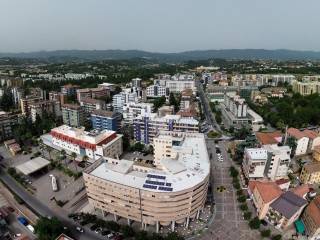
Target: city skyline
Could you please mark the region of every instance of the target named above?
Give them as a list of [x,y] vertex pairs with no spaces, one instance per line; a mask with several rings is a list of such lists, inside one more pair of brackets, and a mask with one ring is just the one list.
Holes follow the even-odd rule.
[[[316,30],[319,19],[317,14],[320,4],[314,0],[306,2],[284,0],[280,2],[273,0],[266,2],[259,2],[248,0],[239,2],[234,0],[220,1],[209,1],[205,0],[200,4],[194,4],[193,0],[171,2],[167,1],[153,2],[143,0],[138,3],[134,3],[127,1],[76,1],[72,0],[67,2],[33,0],[28,2],[3,0],[0,4],[0,26],[2,33],[0,52],[22,52],[78,49],[82,50],[127,49],[136,49],[155,52],[178,52],[192,50],[223,49],[283,49],[320,51],[318,40],[320,33]],[[307,15],[307,18],[298,17]]]

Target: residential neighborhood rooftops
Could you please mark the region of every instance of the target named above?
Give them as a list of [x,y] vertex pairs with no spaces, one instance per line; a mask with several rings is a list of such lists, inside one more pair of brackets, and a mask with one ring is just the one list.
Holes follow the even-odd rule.
[[307,204],[307,201],[306,200],[290,191],[288,191],[284,193],[269,206],[272,207],[272,208],[283,215],[288,219],[289,219],[302,207]]
[[320,226],[320,196],[318,196],[313,200],[312,200],[305,210],[306,212],[313,220],[317,225],[318,226]]
[[279,197],[282,193],[281,189],[280,188],[275,182],[259,181],[250,181],[249,183],[249,187],[252,193],[256,187],[258,190],[264,202],[266,203],[270,202]]
[[278,144],[282,139],[282,133],[280,131],[277,131],[273,132],[257,132],[256,135],[257,140],[259,141],[261,145]]
[[92,113],[92,115],[96,115],[106,117],[112,117],[117,114],[111,111],[101,110],[94,110]]
[[306,172],[310,173],[319,172],[320,170],[320,162],[313,162],[309,163],[306,163],[303,167]]
[[288,134],[293,137],[297,139],[300,139],[304,137],[308,137],[307,134],[306,134],[298,129],[294,128],[289,128],[287,131]]
[[320,136],[315,132],[311,130],[307,129],[306,128],[303,132],[305,136],[306,136],[311,139],[315,139],[316,138]]
[[310,192],[310,186],[308,184],[304,184],[299,186],[298,186],[292,189],[290,189],[293,193],[303,198],[305,197],[308,192]]

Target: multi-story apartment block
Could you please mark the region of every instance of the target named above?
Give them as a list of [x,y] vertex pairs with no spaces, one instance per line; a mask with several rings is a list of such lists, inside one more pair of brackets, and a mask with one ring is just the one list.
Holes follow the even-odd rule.
[[66,79],[77,80],[79,80],[87,78],[94,76],[93,75],[89,73],[80,74],[78,73],[67,73],[64,75]]
[[113,110],[116,112],[122,113],[123,112],[123,108],[124,104],[134,102],[132,103],[137,103],[138,101],[138,99],[136,93],[128,92],[129,91],[124,91],[120,93],[113,96]]
[[222,108],[222,116],[225,124],[227,128],[233,127],[237,128],[241,128],[243,126],[248,126],[250,123],[250,121],[247,110],[248,108],[247,104],[243,98],[239,98],[241,96],[228,93],[224,95],[224,102],[225,103],[221,104]]
[[61,93],[66,95],[69,96],[76,96],[76,92],[79,88],[80,90],[80,86],[76,85],[68,84],[61,87]]
[[106,107],[105,101],[91,98],[83,98],[80,103],[80,106],[82,106],[84,110],[87,114],[91,114],[94,110],[104,110]]
[[73,104],[65,104],[61,106],[62,112],[63,123],[70,126],[75,127],[80,127],[84,125],[86,120],[86,115],[83,108],[79,105]]
[[287,177],[290,161],[290,154],[291,150],[288,146],[266,145],[261,148],[249,148],[245,149],[244,159],[242,165],[242,167],[245,177],[250,180],[251,179],[268,178],[272,180],[280,179]]
[[15,105],[19,105],[20,104],[20,100],[25,97],[25,93],[24,89],[23,89],[20,87],[15,87],[11,88],[11,89],[13,100]]
[[187,89],[181,92],[180,108],[180,111],[185,111],[189,109],[190,109],[191,105],[193,101],[193,93],[191,89]]
[[270,207],[268,212],[266,216],[267,221],[269,222],[277,228],[283,230],[285,230],[299,218],[304,208],[307,204],[308,203],[305,199],[300,196],[299,196],[291,191],[286,191],[288,192],[285,192],[278,198],[270,204]]
[[108,97],[110,96],[110,92],[109,89],[105,88],[88,88],[84,89],[79,89],[76,91],[77,97],[78,102],[81,102],[83,99],[88,98],[93,98],[97,99],[101,98]]
[[315,146],[317,147],[314,147],[312,154],[314,160],[320,162],[320,146]]
[[89,202],[95,209],[100,210],[103,215],[109,213],[114,214],[115,219],[119,217],[127,218],[129,224],[133,221],[140,222],[143,228],[146,229],[147,225],[155,225],[157,233],[161,227],[170,225],[173,232],[177,224],[184,224],[187,228],[191,220],[198,218],[205,204],[210,172],[210,165],[204,135],[199,133],[160,132],[155,139],[155,163],[151,164],[147,162],[108,158],[100,163],[94,164],[85,170],[83,175]]
[[73,152],[80,156],[87,156],[94,161],[104,156],[107,157],[117,158],[121,155],[123,151],[122,146],[122,135],[118,135],[113,131],[103,130],[101,131],[97,130],[93,130],[89,132],[85,131],[84,128],[78,128],[72,127],[65,125],[63,125],[58,127],[51,130],[50,134],[52,137],[52,144],[69,152]]
[[98,84],[98,88],[105,88],[109,89],[110,92],[114,92],[116,88],[116,85],[114,84],[105,82],[105,83]]
[[141,86],[142,79],[140,78],[133,78],[131,81],[131,83],[132,87],[141,88],[142,84]]
[[291,147],[287,146],[267,145],[263,147],[268,151],[268,159],[265,172],[267,177],[272,180],[280,179],[282,178],[286,178],[288,174],[288,168],[289,170]]
[[257,87],[270,85],[268,86],[278,86],[279,83],[287,83],[291,84],[295,79],[295,76],[291,75],[281,74],[276,75],[264,74],[237,74],[239,75],[232,76],[231,81],[233,86],[239,86],[237,87],[246,86],[255,86]]
[[158,85],[151,85],[146,88],[146,96],[152,98],[161,97],[163,96],[168,97],[169,95],[169,89],[167,87]]
[[265,175],[265,170],[267,163],[268,157],[268,153],[266,149],[260,148],[246,148],[244,154],[244,159],[242,165],[244,174],[248,179],[252,179],[263,178]]
[[30,104],[30,113],[32,122],[35,122],[37,117],[37,116],[42,117],[44,112],[51,114],[56,117],[61,117],[61,106],[59,101],[51,100],[47,100],[43,101],[40,101]]
[[319,184],[320,182],[320,163],[318,162],[313,162],[311,163],[305,163],[303,167],[300,174],[300,179],[303,183],[308,184]]
[[18,125],[19,118],[20,116],[16,114],[13,114],[5,112],[0,112],[0,140],[1,142],[5,140],[7,140],[13,137],[13,128],[17,123]]
[[21,111],[23,115],[27,115],[30,114],[30,105],[32,104],[43,100],[43,98],[41,97],[30,96],[26,96],[25,98],[20,99],[20,105]]
[[303,132],[298,129],[294,128],[289,128],[287,131],[288,136],[293,137],[295,140],[296,138],[297,147],[296,145],[295,155],[297,156],[306,154],[308,150],[309,142],[309,137]]
[[167,115],[163,117],[159,117],[154,113],[146,116],[141,115],[134,119],[134,136],[136,141],[142,142],[146,144],[153,144],[153,138],[162,130],[168,131],[185,132],[199,132],[199,123],[196,119],[190,118],[184,118],[178,115]]
[[151,114],[154,108],[152,103],[140,103],[131,102],[124,104],[122,113],[123,117],[124,124],[133,124],[134,119],[139,116],[143,115],[143,116]]
[[320,82],[316,81],[312,81],[300,82],[296,80],[292,82],[292,88],[293,92],[298,93],[299,93],[304,96],[307,95],[318,93],[320,93]]
[[253,201],[253,203],[257,211],[258,218],[260,219],[264,219],[269,210],[270,204],[276,200],[282,193],[282,191],[278,185],[274,182],[266,181],[249,181],[248,188],[248,190],[250,197]]
[[50,93],[49,91],[49,100],[52,100],[59,101],[61,105],[65,104],[67,101],[67,94],[64,94],[60,92],[51,91]]
[[306,208],[302,216],[302,220],[306,229],[306,233],[308,237],[309,240],[315,240],[319,239],[320,235],[320,197],[319,195],[314,198]]
[[122,117],[120,113],[102,110],[96,110],[91,113],[91,119],[92,127],[95,129],[104,130],[108,130],[119,131],[119,130],[121,126],[121,119]]

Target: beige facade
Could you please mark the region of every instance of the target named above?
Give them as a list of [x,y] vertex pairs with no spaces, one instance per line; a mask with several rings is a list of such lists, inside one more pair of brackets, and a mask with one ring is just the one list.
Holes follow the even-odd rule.
[[[170,225],[173,231],[176,224],[184,224],[188,227],[189,221],[198,217],[205,204],[209,179],[209,172],[210,166],[203,134],[194,134],[180,133],[178,138],[172,137],[172,133],[163,137],[160,132],[159,139],[161,143],[155,145],[155,154],[157,155],[155,165],[142,164],[134,161],[113,159],[108,158],[102,162],[97,162],[85,171],[83,175],[87,192],[89,203],[104,214],[113,214],[115,218],[122,217],[128,219],[128,223],[132,221],[140,222],[145,229],[147,225],[155,225],[158,232],[160,225]],[[159,155],[159,149],[160,145],[166,148],[170,149],[171,155],[164,158]],[[180,142],[179,147],[169,143],[171,137],[174,143]],[[167,141],[166,145],[162,141]]]

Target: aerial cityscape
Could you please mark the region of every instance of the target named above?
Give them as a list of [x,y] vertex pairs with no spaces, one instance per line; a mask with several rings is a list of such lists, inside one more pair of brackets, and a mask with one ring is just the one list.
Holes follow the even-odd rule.
[[183,1],[86,1],[0,0],[0,240],[257,240],[320,240],[320,87],[319,2],[312,0],[306,2],[290,0],[261,2],[226,0],[222,2],[205,0],[200,4],[190,0]]

